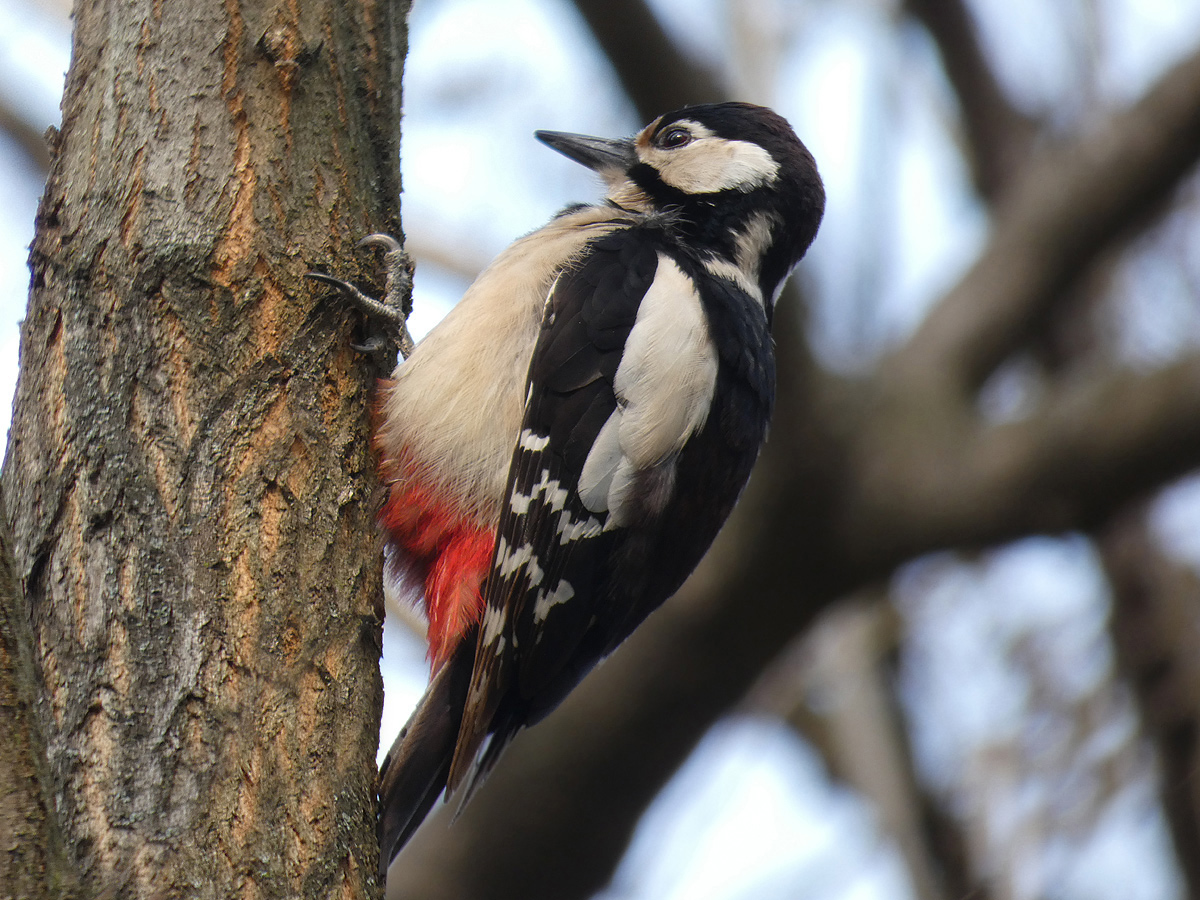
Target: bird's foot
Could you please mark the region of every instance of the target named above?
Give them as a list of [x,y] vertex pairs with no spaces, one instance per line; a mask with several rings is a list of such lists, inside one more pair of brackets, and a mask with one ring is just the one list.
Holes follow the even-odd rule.
[[411,309],[411,292],[413,276],[413,261],[396,239],[387,234],[372,234],[362,239],[357,246],[384,249],[385,277],[385,290],[382,299],[372,298],[350,283],[319,272],[308,272],[307,277],[338,288],[347,298],[371,320],[382,326],[384,335],[374,334],[362,345],[352,345],[361,352],[373,352],[382,348],[390,338],[399,349],[402,358],[407,358],[415,346],[406,325]]

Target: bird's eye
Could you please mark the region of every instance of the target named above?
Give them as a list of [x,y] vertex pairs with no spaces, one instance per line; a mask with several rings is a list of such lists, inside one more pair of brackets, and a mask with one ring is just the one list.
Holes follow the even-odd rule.
[[658,142],[663,148],[672,149],[678,148],[686,145],[691,142],[692,136],[689,131],[683,128],[672,128],[663,133],[660,137]]

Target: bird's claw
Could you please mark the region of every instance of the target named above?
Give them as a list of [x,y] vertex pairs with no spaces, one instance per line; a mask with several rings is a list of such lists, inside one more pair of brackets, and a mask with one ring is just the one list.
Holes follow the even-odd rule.
[[307,272],[306,277],[337,288],[361,311],[371,319],[382,324],[386,336],[372,336],[362,344],[351,344],[359,352],[373,352],[386,346],[388,336],[394,340],[402,357],[407,358],[413,350],[414,342],[407,328],[407,318],[411,311],[411,293],[413,270],[412,260],[395,238],[385,234],[371,234],[361,240],[357,246],[384,249],[385,275],[385,290],[382,300],[371,297],[350,283],[319,272]]

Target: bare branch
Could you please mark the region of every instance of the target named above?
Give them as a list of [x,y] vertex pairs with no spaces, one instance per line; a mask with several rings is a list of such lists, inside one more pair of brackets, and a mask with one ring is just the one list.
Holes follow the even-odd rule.
[[0,94],[0,131],[8,135],[24,152],[31,162],[43,176],[48,169],[50,162],[50,153],[46,138],[43,133],[9,102],[9,97],[5,94]]
[[712,72],[686,56],[668,36],[655,15],[643,0],[575,0],[575,4],[597,41],[612,63],[625,90],[637,109],[641,120],[648,121],[665,112],[690,104],[715,102],[727,99],[726,93]]
[[908,739],[894,695],[886,661],[895,649],[899,636],[899,620],[883,589],[875,589],[836,604],[764,674],[747,697],[747,708],[780,717],[820,750],[830,772],[860,793],[872,804],[879,827],[894,841],[906,864],[914,894],[921,900],[947,900],[964,894],[945,885],[923,815],[926,805],[914,772]]
[[1060,147],[1048,149],[1030,160],[1024,173],[998,201],[992,238],[982,256],[955,289],[942,301],[896,360],[898,369],[930,386],[941,384],[957,390],[977,387],[995,367],[1039,325],[1049,308],[1123,230],[1161,203],[1200,157],[1200,54],[1199,50],[1172,69],[1134,107],[1114,115],[1100,130]]
[[938,46],[946,73],[959,99],[967,147],[974,182],[981,195],[990,200],[995,199],[1026,157],[1036,126],[1034,122],[1015,108],[1004,94],[984,54],[969,11],[961,0],[907,0],[906,7],[926,28]]
[[1137,698],[1145,731],[1157,749],[1161,770],[1159,781],[1162,804],[1189,897],[1200,896],[1200,788],[1195,778],[1200,752],[1197,712],[1200,707],[1200,666],[1196,654],[1196,618],[1200,581],[1195,572],[1164,557],[1148,534],[1141,511],[1124,516],[1102,535],[1100,546],[1105,568],[1113,588],[1114,602],[1110,628],[1119,666]]

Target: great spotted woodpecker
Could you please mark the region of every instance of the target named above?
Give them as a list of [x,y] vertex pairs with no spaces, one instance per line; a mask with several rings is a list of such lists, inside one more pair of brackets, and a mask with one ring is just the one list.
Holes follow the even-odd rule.
[[468,796],[515,735],[552,711],[583,676],[682,584],[706,551],[743,489],[765,437],[774,399],[774,358],[769,326],[780,288],[815,236],[824,208],[824,190],[813,159],[782,116],[743,102],[688,107],[659,117],[629,141],[538,131],[540,141],[600,174],[609,189],[602,203],[572,206],[504,251],[478,278],[459,303],[395,371],[385,390],[377,442],[390,492],[382,515],[395,574],[421,591],[427,616],[432,680],[420,704],[388,753],[381,771],[381,865],[385,869],[441,794],[466,782]]

